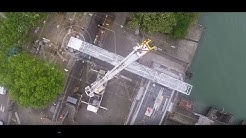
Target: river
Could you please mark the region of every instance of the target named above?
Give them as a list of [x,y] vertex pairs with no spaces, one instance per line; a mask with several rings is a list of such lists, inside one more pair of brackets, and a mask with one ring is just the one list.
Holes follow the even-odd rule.
[[233,114],[235,119],[234,123],[240,123],[238,122],[246,118],[246,50],[246,13],[202,13],[199,22],[204,26],[204,30],[200,39],[198,48],[193,60],[191,67],[194,74],[190,82],[194,86],[192,91],[190,97],[195,102],[194,106],[196,111],[199,113],[205,114],[211,106],[220,109],[224,108],[225,111]]

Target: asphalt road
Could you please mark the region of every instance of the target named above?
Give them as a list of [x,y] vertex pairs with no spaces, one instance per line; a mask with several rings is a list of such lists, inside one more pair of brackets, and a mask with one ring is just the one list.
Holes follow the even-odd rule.
[[5,95],[1,95],[0,93],[0,108],[2,105],[2,109],[4,110],[0,110],[0,120],[4,122],[5,124],[7,120],[6,121],[7,117],[6,119],[7,115],[8,101],[8,95],[7,94]]
[[[135,110],[135,113],[132,118],[131,122],[134,122],[134,124],[143,125],[157,125],[160,123],[165,112],[168,104],[168,102],[171,96],[172,92],[171,90],[165,87],[163,87],[157,84],[153,85],[155,84],[152,82],[151,83],[149,82],[150,83],[146,89],[147,89],[144,93],[140,103],[138,103],[138,104],[134,110]],[[145,113],[148,107],[153,109],[153,112],[151,116],[149,117],[146,116]],[[160,95],[164,98],[163,99],[158,101],[161,103],[157,104],[157,100],[156,100],[159,94]],[[135,115],[136,117],[136,118],[134,117]]]

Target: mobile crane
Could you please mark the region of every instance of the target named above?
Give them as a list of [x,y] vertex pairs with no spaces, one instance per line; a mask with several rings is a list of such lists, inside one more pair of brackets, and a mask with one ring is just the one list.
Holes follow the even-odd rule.
[[151,47],[149,44],[151,41],[149,38],[141,43],[141,45],[137,43],[137,46],[133,47],[133,51],[113,68],[113,69],[109,71],[105,74],[105,72],[101,70],[99,71],[99,75],[97,76],[97,80],[90,85],[92,86],[89,86],[85,87],[85,91],[86,95],[90,97],[88,104],[87,110],[97,113],[97,111],[100,106],[101,101],[103,96],[103,94],[105,91],[106,85],[109,80],[110,80],[121,71],[124,69],[133,62],[137,60],[144,55],[150,51],[155,50],[156,50],[156,47],[154,46]]

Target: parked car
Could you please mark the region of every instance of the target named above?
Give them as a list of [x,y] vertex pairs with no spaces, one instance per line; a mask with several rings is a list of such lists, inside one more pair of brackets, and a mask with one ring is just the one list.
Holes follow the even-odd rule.
[[3,121],[0,120],[0,125],[4,125]]

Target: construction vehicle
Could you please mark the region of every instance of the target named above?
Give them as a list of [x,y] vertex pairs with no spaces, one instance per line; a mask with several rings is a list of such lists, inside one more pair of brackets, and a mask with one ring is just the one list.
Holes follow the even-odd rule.
[[[97,113],[97,112],[99,108],[103,108],[103,107],[100,106],[103,96],[103,94],[105,90],[107,83],[106,81],[102,86],[100,86],[101,93],[96,93],[91,97],[89,99],[87,109],[89,111],[93,111],[91,112]],[[103,76],[107,73],[103,70],[100,70],[98,73],[96,80],[97,81],[98,81],[103,78]],[[103,109],[105,109],[108,110],[105,108]]]
[[148,44],[152,41],[148,39],[148,40],[143,41],[141,45],[139,44],[136,45],[138,46],[133,47],[133,51],[126,57],[120,62],[117,64],[116,64],[114,68],[106,73],[101,70],[100,69],[99,74],[97,77],[96,81],[91,84],[91,86],[89,86],[85,87],[85,91],[86,95],[90,97],[89,100],[87,110],[97,113],[98,108],[99,109],[102,98],[105,91],[106,85],[109,80],[110,80],[121,71],[127,67],[129,65],[140,58],[147,53],[152,50],[156,50],[156,47],[154,46],[152,47]]

